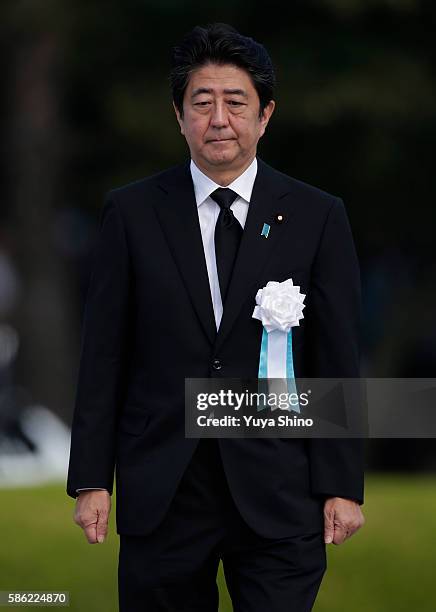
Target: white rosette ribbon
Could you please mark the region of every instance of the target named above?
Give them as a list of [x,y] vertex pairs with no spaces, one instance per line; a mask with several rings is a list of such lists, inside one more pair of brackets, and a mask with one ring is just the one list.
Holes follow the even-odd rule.
[[[261,321],[263,325],[263,331],[260,350],[259,367],[258,377],[272,379],[286,379],[287,383],[286,387],[288,393],[296,393],[294,374],[292,343],[292,327],[299,326],[299,322],[303,317],[302,311],[305,307],[304,300],[307,295],[300,293],[300,287],[293,284],[292,278],[290,278],[282,282],[269,281],[266,286],[258,290],[256,297],[256,305],[253,312],[252,317]],[[290,406],[285,409],[300,412],[298,401],[296,405]],[[276,384],[270,385],[270,393],[273,386],[276,393],[280,386]]]

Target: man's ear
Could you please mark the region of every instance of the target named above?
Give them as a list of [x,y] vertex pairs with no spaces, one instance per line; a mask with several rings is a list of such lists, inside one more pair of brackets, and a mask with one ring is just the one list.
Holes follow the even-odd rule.
[[173,100],[173,106],[176,116],[178,122],[180,127],[181,133],[183,135],[184,135],[184,131],[183,120],[180,115],[180,113],[175,104]]
[[263,136],[264,133],[267,125],[272,114],[275,108],[275,101],[271,99],[264,109],[261,117],[260,118],[261,128],[261,132],[260,136]]

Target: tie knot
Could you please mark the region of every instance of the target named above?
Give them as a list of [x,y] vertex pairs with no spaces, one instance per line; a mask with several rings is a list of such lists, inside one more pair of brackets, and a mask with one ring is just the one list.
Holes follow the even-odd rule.
[[209,196],[223,209],[228,209],[234,201],[239,195],[229,188],[223,188],[219,187]]

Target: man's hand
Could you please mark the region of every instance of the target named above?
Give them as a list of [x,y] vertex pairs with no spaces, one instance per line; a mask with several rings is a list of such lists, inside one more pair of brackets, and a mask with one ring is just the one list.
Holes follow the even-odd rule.
[[337,545],[343,543],[346,538],[350,537],[364,524],[365,520],[359,504],[351,500],[339,497],[333,497],[326,500],[324,506],[324,525],[325,523],[324,535],[325,543],[333,543]]
[[108,491],[94,490],[86,490],[79,493],[76,503],[74,514],[74,522],[80,526],[84,531],[88,542],[92,544],[103,542],[107,534],[108,520],[111,507],[111,497]]

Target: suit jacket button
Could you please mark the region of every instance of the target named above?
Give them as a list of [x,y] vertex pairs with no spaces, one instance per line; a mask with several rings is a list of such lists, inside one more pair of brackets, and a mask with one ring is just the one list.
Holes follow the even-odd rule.
[[219,359],[215,359],[212,364],[213,369],[218,370],[220,370],[222,366],[222,365]]

